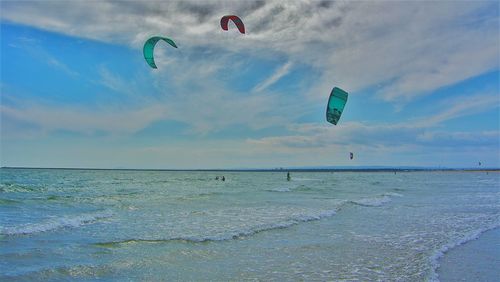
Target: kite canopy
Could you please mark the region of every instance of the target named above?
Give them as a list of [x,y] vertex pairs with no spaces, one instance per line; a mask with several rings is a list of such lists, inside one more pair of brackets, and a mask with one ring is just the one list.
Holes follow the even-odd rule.
[[327,121],[335,125],[337,125],[342,113],[348,97],[348,93],[341,89],[340,88],[334,87],[332,91],[331,92],[328,103],[326,113],[326,117]]
[[172,47],[177,48],[177,47],[174,41],[165,37],[156,36],[149,38],[145,43],[143,49],[144,58],[151,67],[156,69],[157,67],[154,60],[154,50],[155,46],[158,41],[162,40],[166,42],[172,46]]
[[236,26],[240,32],[240,33],[245,34],[245,29],[244,25],[242,21],[238,16],[232,15],[225,15],[227,16],[223,16],[220,21],[220,24],[223,30],[228,30],[228,24],[229,20],[233,21]]

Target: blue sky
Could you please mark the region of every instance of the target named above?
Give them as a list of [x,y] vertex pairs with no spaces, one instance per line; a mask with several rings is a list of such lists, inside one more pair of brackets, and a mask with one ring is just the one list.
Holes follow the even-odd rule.
[[[62,1],[1,1],[1,93],[1,166],[129,168],[263,168],[298,166],[425,166],[476,167],[479,161],[487,167],[500,167],[500,71],[499,6],[497,1],[425,2],[335,2],[321,1],[211,2],[189,1],[178,2]],[[350,96],[339,124],[335,126],[325,122],[325,109],[330,91],[335,85],[347,91]],[[160,42],[155,50],[156,70],[149,67],[142,56],[142,45],[150,35],[168,36],[178,44],[178,50]],[[233,25],[226,33],[219,26],[220,16],[233,13],[241,16],[248,34],[239,34]],[[349,152],[354,152],[355,160],[349,160]]]

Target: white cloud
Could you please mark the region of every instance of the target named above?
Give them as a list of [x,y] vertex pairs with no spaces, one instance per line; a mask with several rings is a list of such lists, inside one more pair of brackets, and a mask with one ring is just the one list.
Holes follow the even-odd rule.
[[[103,67],[99,69],[100,79],[99,83],[118,93],[127,95],[127,99],[121,99],[120,103],[111,104],[95,102],[98,106],[82,106],[74,104],[61,104],[43,100],[27,100],[8,93],[2,93],[2,96],[10,101],[9,105],[3,103],[0,108],[0,114],[10,123],[28,123],[43,132],[65,130],[87,134],[102,132],[110,134],[131,134],[139,131],[158,121],[171,120],[186,124],[190,133],[203,134],[217,132],[234,125],[243,125],[255,129],[259,129],[284,124],[289,119],[293,119],[304,113],[298,104],[287,104],[288,99],[281,99],[280,94],[269,95],[262,93],[251,94],[228,90],[222,82],[217,79],[214,73],[226,71],[220,69],[228,58],[224,56],[215,58],[219,64],[213,64],[214,58],[200,59],[195,65],[187,58],[180,59],[175,57],[168,58],[169,64],[159,66],[158,71],[154,71],[154,83],[158,93],[154,95],[146,94],[137,87],[137,81],[134,77],[126,79]],[[185,64],[181,64],[178,60],[184,60]],[[178,71],[177,76],[171,74]]]
[[100,67],[99,70],[100,79],[99,83],[108,88],[119,93],[127,95],[133,95],[133,91],[130,87],[130,81],[126,81],[120,77],[114,74],[105,67]]
[[122,109],[91,110],[81,107],[61,107],[57,105],[46,105],[26,102],[23,107],[15,107],[4,105],[0,105],[0,114],[13,122],[20,122],[30,124],[38,128],[43,132],[59,130],[65,130],[89,134],[101,131],[109,133],[126,134],[132,133],[144,128],[151,123],[166,116],[166,109],[160,105],[151,105],[146,107],[129,109],[126,110]]
[[275,83],[290,72],[290,68],[292,67],[292,62],[287,62],[273,73],[270,77],[265,80],[254,87],[253,91],[259,92],[267,88]]
[[249,143],[269,148],[285,150],[303,148],[307,149],[354,145],[379,149],[383,147],[409,147],[419,145],[442,146],[455,146],[460,144],[464,147],[486,145],[499,147],[500,131],[464,132],[447,132],[435,129],[445,122],[457,118],[475,114],[482,111],[495,109],[500,107],[499,97],[495,95],[485,95],[481,94],[468,97],[457,97],[453,100],[448,101],[447,107],[436,114],[405,122],[389,124],[372,124],[357,122],[345,122],[335,126],[314,123],[306,124],[293,124],[288,127],[290,131],[296,133],[295,135],[268,137],[257,139],[248,139]]
[[425,132],[417,136],[416,141],[421,144],[434,146],[442,148],[448,146],[457,146],[461,148],[468,147],[477,148],[483,146],[490,147],[498,147],[500,144],[500,131],[492,131],[470,132],[455,132],[437,131],[432,132]]
[[[234,167],[239,164],[233,159],[253,159],[253,164],[270,163],[291,165],[326,163],[331,155],[342,156],[354,146],[375,158],[389,152],[409,152],[423,146],[451,146],[462,144],[468,148],[494,145],[499,131],[463,132],[443,132],[441,125],[448,120],[499,108],[498,92],[457,98],[442,106],[439,112],[428,117],[396,124],[370,124],[359,122],[342,123],[336,127],[323,124],[296,124],[298,119],[325,99],[334,85],[353,93],[376,85],[376,98],[398,105],[413,101],[438,89],[499,68],[498,3],[483,1],[458,2],[386,1],[369,2],[349,1],[277,1],[205,1],[162,2],[158,1],[2,1],[1,19],[62,33],[135,48],[139,53],[146,38],[158,34],[172,37],[180,48],[156,48],[158,69],[148,73],[154,82],[155,94],[140,92],[138,77],[121,77],[104,67],[100,67],[100,83],[109,89],[127,96],[119,105],[103,105],[92,108],[40,100],[22,101],[1,105],[3,139],[8,126],[9,135],[15,128],[10,123],[30,124],[29,133],[37,129],[42,131],[69,130],[87,134],[102,131],[113,134],[133,134],[158,121],[171,120],[186,124],[192,133],[205,134],[240,125],[256,129],[277,126],[288,127],[289,135],[249,139],[245,144],[217,142],[200,147],[184,159],[181,144],[174,149],[160,146],[136,153],[150,154],[144,161],[145,167],[156,156],[170,157],[190,167],[199,159],[209,160],[201,166],[211,166],[210,161],[218,156],[228,156],[219,162]],[[236,74],[254,59],[288,62],[276,69],[272,75],[255,86],[252,93],[237,92],[228,84],[227,76]],[[317,75],[307,94],[310,100],[287,93],[266,93],[267,89],[289,73],[293,67],[305,64]],[[220,16],[229,13],[239,14],[245,23],[248,34],[242,35],[232,30],[224,33],[219,26]],[[69,73],[77,73],[53,57],[41,56],[50,66]],[[22,39],[11,44],[19,46],[33,44],[30,39]]]
[[59,60],[54,55],[40,47],[40,42],[38,39],[20,36],[13,41],[7,45],[11,48],[16,48],[24,50],[28,54],[33,58],[37,60],[41,61],[55,69],[63,72],[72,77],[76,77],[80,75],[78,72],[71,68],[67,65]]
[[[439,156],[448,155],[448,165],[463,165],[464,158],[476,160],[480,158],[489,160],[490,165],[498,165],[498,158],[493,156],[498,152],[500,136],[500,131],[456,132],[441,131],[430,128],[422,128],[399,125],[395,126],[356,123],[334,128],[318,125],[300,125],[295,135],[268,137],[257,139],[248,139],[247,142],[255,152],[268,152],[273,159],[282,155],[287,155],[289,160],[297,163],[324,164],[329,162],[336,165],[382,164],[395,165],[423,164],[428,165],[438,165]],[[349,152],[355,152],[355,162],[349,162],[347,157]]]
[[[387,1],[367,2],[289,1],[285,3],[281,1],[237,1],[229,3],[225,1],[140,2],[106,1],[93,2],[81,1],[45,1],[41,2],[21,1],[17,2],[3,2],[2,19],[34,26],[76,36],[129,45],[139,49],[146,38],[154,34],[162,34],[170,36],[184,48],[200,46],[211,46],[228,50],[238,50],[262,57],[286,54],[292,61],[309,64],[323,73],[309,95],[325,97],[333,85],[339,85],[350,92],[376,85],[383,85],[378,94],[384,99],[398,103],[405,103],[440,88],[499,68],[498,5],[494,2],[483,1],[437,2],[407,1],[401,2]],[[219,26],[220,15],[233,12],[241,16],[246,25],[247,35],[222,31]],[[263,83],[258,89],[271,85],[274,81],[270,78],[268,83]]]
[[492,95],[490,94],[475,95],[463,97],[463,96],[455,98],[456,99],[447,102],[444,106],[445,110],[424,120],[420,121],[424,125],[431,125],[444,122],[445,121],[463,116],[476,114],[485,111],[493,109],[500,107],[500,92]]

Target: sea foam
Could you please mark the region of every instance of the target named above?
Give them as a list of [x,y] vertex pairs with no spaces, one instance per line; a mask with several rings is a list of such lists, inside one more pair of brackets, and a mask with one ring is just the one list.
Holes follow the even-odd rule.
[[145,238],[141,238],[127,239],[109,242],[96,243],[97,246],[110,247],[124,244],[145,243],[160,243],[175,242],[198,243],[215,242],[240,239],[257,234],[261,232],[281,229],[285,229],[303,222],[315,221],[335,215],[338,209],[333,209],[297,215],[288,219],[277,222],[257,225],[239,230],[230,231],[224,234],[214,235],[183,236],[167,238],[159,238],[157,239],[153,238],[149,239]]
[[391,199],[390,197],[386,195],[382,195],[382,196],[367,198],[365,198],[357,200],[351,200],[350,202],[357,205],[371,207],[378,207],[383,205],[391,201]]
[[67,216],[52,218],[38,223],[34,223],[24,224],[19,226],[9,227],[2,227],[0,233],[0,234],[5,235],[29,235],[44,232],[52,231],[57,229],[66,228],[73,228],[81,226],[86,224],[90,224],[100,219],[111,217],[112,213],[109,211],[105,211],[101,212],[83,214],[72,216]]

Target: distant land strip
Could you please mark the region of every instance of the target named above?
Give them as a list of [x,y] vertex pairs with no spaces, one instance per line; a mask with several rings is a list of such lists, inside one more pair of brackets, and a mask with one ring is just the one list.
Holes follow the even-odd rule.
[[457,172],[500,172],[500,168],[446,168],[424,167],[345,167],[333,168],[329,167],[309,168],[261,168],[222,169],[163,169],[153,168],[149,169],[131,168],[100,168],[56,167],[12,167],[4,166],[0,169],[21,169],[44,170],[85,170],[108,171],[157,171],[202,172],[417,172],[434,171]]

